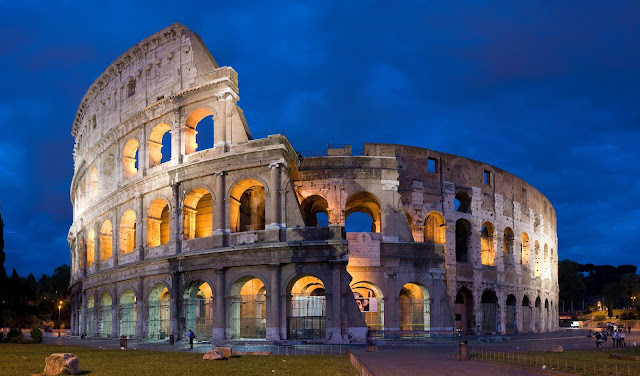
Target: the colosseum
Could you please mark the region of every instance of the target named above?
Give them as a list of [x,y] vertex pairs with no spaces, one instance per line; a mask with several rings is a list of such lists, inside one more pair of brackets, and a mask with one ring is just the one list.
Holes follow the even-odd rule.
[[[558,294],[556,216],[551,204],[540,192],[514,175],[484,163],[423,148],[385,144],[365,144],[362,152],[353,152],[350,145],[330,146],[323,155],[306,156],[296,151],[284,134],[253,138],[239,105],[238,75],[231,67],[219,67],[199,37],[184,26],[176,23],[136,44],[113,62],[90,87],[82,99],[73,123],[75,172],[70,191],[75,217],[68,236],[72,262],[72,335],[163,339],[193,329],[201,339],[226,340],[306,341],[332,343],[363,341],[367,328],[400,335],[409,331],[426,335],[459,329],[467,334],[556,331]],[[349,220],[361,227],[365,216],[364,229],[350,230]],[[210,139],[200,138],[210,126]]]

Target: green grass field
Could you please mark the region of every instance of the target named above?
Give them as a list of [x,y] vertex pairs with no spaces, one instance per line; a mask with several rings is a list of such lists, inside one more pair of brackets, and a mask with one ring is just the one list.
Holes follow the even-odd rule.
[[0,375],[31,375],[44,371],[45,358],[52,353],[70,352],[79,357],[81,368],[84,375],[134,375],[138,376],[149,375],[188,375],[192,376],[203,375],[301,375],[355,376],[356,372],[349,362],[347,356],[315,355],[285,356],[251,356],[233,357],[226,361],[203,361],[201,353],[179,352],[164,352],[133,350],[108,350],[88,348],[53,346],[40,344],[36,345],[0,344]]

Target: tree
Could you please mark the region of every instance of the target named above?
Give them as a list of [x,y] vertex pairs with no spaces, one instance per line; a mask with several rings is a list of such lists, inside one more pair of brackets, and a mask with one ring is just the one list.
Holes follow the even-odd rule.
[[586,288],[584,278],[579,271],[581,265],[571,260],[563,260],[559,262],[558,271],[558,278],[560,293],[560,300],[566,304],[565,309],[570,308],[572,302],[574,307],[578,307],[580,302],[583,300],[586,293]]
[[620,281],[620,287],[622,291],[623,296],[628,302],[632,302],[631,301],[630,297],[635,296],[640,298],[640,275],[633,273],[628,273],[621,276]]

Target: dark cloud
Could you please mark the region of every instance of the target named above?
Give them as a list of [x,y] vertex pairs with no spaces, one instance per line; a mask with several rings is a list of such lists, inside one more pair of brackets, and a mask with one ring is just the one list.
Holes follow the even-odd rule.
[[241,6],[208,2],[192,6],[162,0],[151,3],[114,1],[98,6],[86,1],[8,2],[0,3],[0,78],[4,86],[0,95],[0,201],[7,231],[7,268],[15,266],[22,275],[50,273],[56,265],[70,261],[65,237],[72,220],[68,189],[73,172],[71,126],[78,104],[88,87],[110,63],[135,43],[175,22],[182,22],[202,37],[220,66],[232,66],[239,74],[243,109],[253,134],[261,135],[283,129],[297,149],[305,151],[325,148],[327,143],[352,143],[359,150],[364,142],[387,142],[419,146],[481,160],[513,173],[531,183],[550,199],[558,214],[559,255],[582,262],[640,264],[640,254],[633,253],[640,215],[637,194],[640,190],[640,114],[638,110],[640,79],[640,3],[634,1],[521,3],[464,1],[435,3],[383,1],[337,1],[289,3],[245,2]]

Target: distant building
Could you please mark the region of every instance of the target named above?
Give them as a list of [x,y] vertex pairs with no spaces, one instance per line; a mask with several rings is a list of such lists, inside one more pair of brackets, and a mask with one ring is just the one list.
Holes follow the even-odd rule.
[[[523,180],[485,163],[418,147],[366,143],[362,152],[354,153],[349,145],[332,145],[324,156],[301,156],[282,133],[254,140],[239,106],[238,74],[231,67],[219,67],[199,37],[182,25],[175,24],[143,40],[114,61],[91,86],[80,103],[73,125],[75,172],[71,188],[75,219],[68,234],[72,263],[72,331],[74,335],[164,338],[193,329],[199,337],[219,340],[254,339],[340,343],[364,340],[367,329],[436,331],[458,329],[472,333],[556,331],[558,306],[556,217],[549,200]],[[369,222],[362,232],[345,232],[345,223],[355,213],[363,213]],[[199,139],[210,126],[211,139]]]

